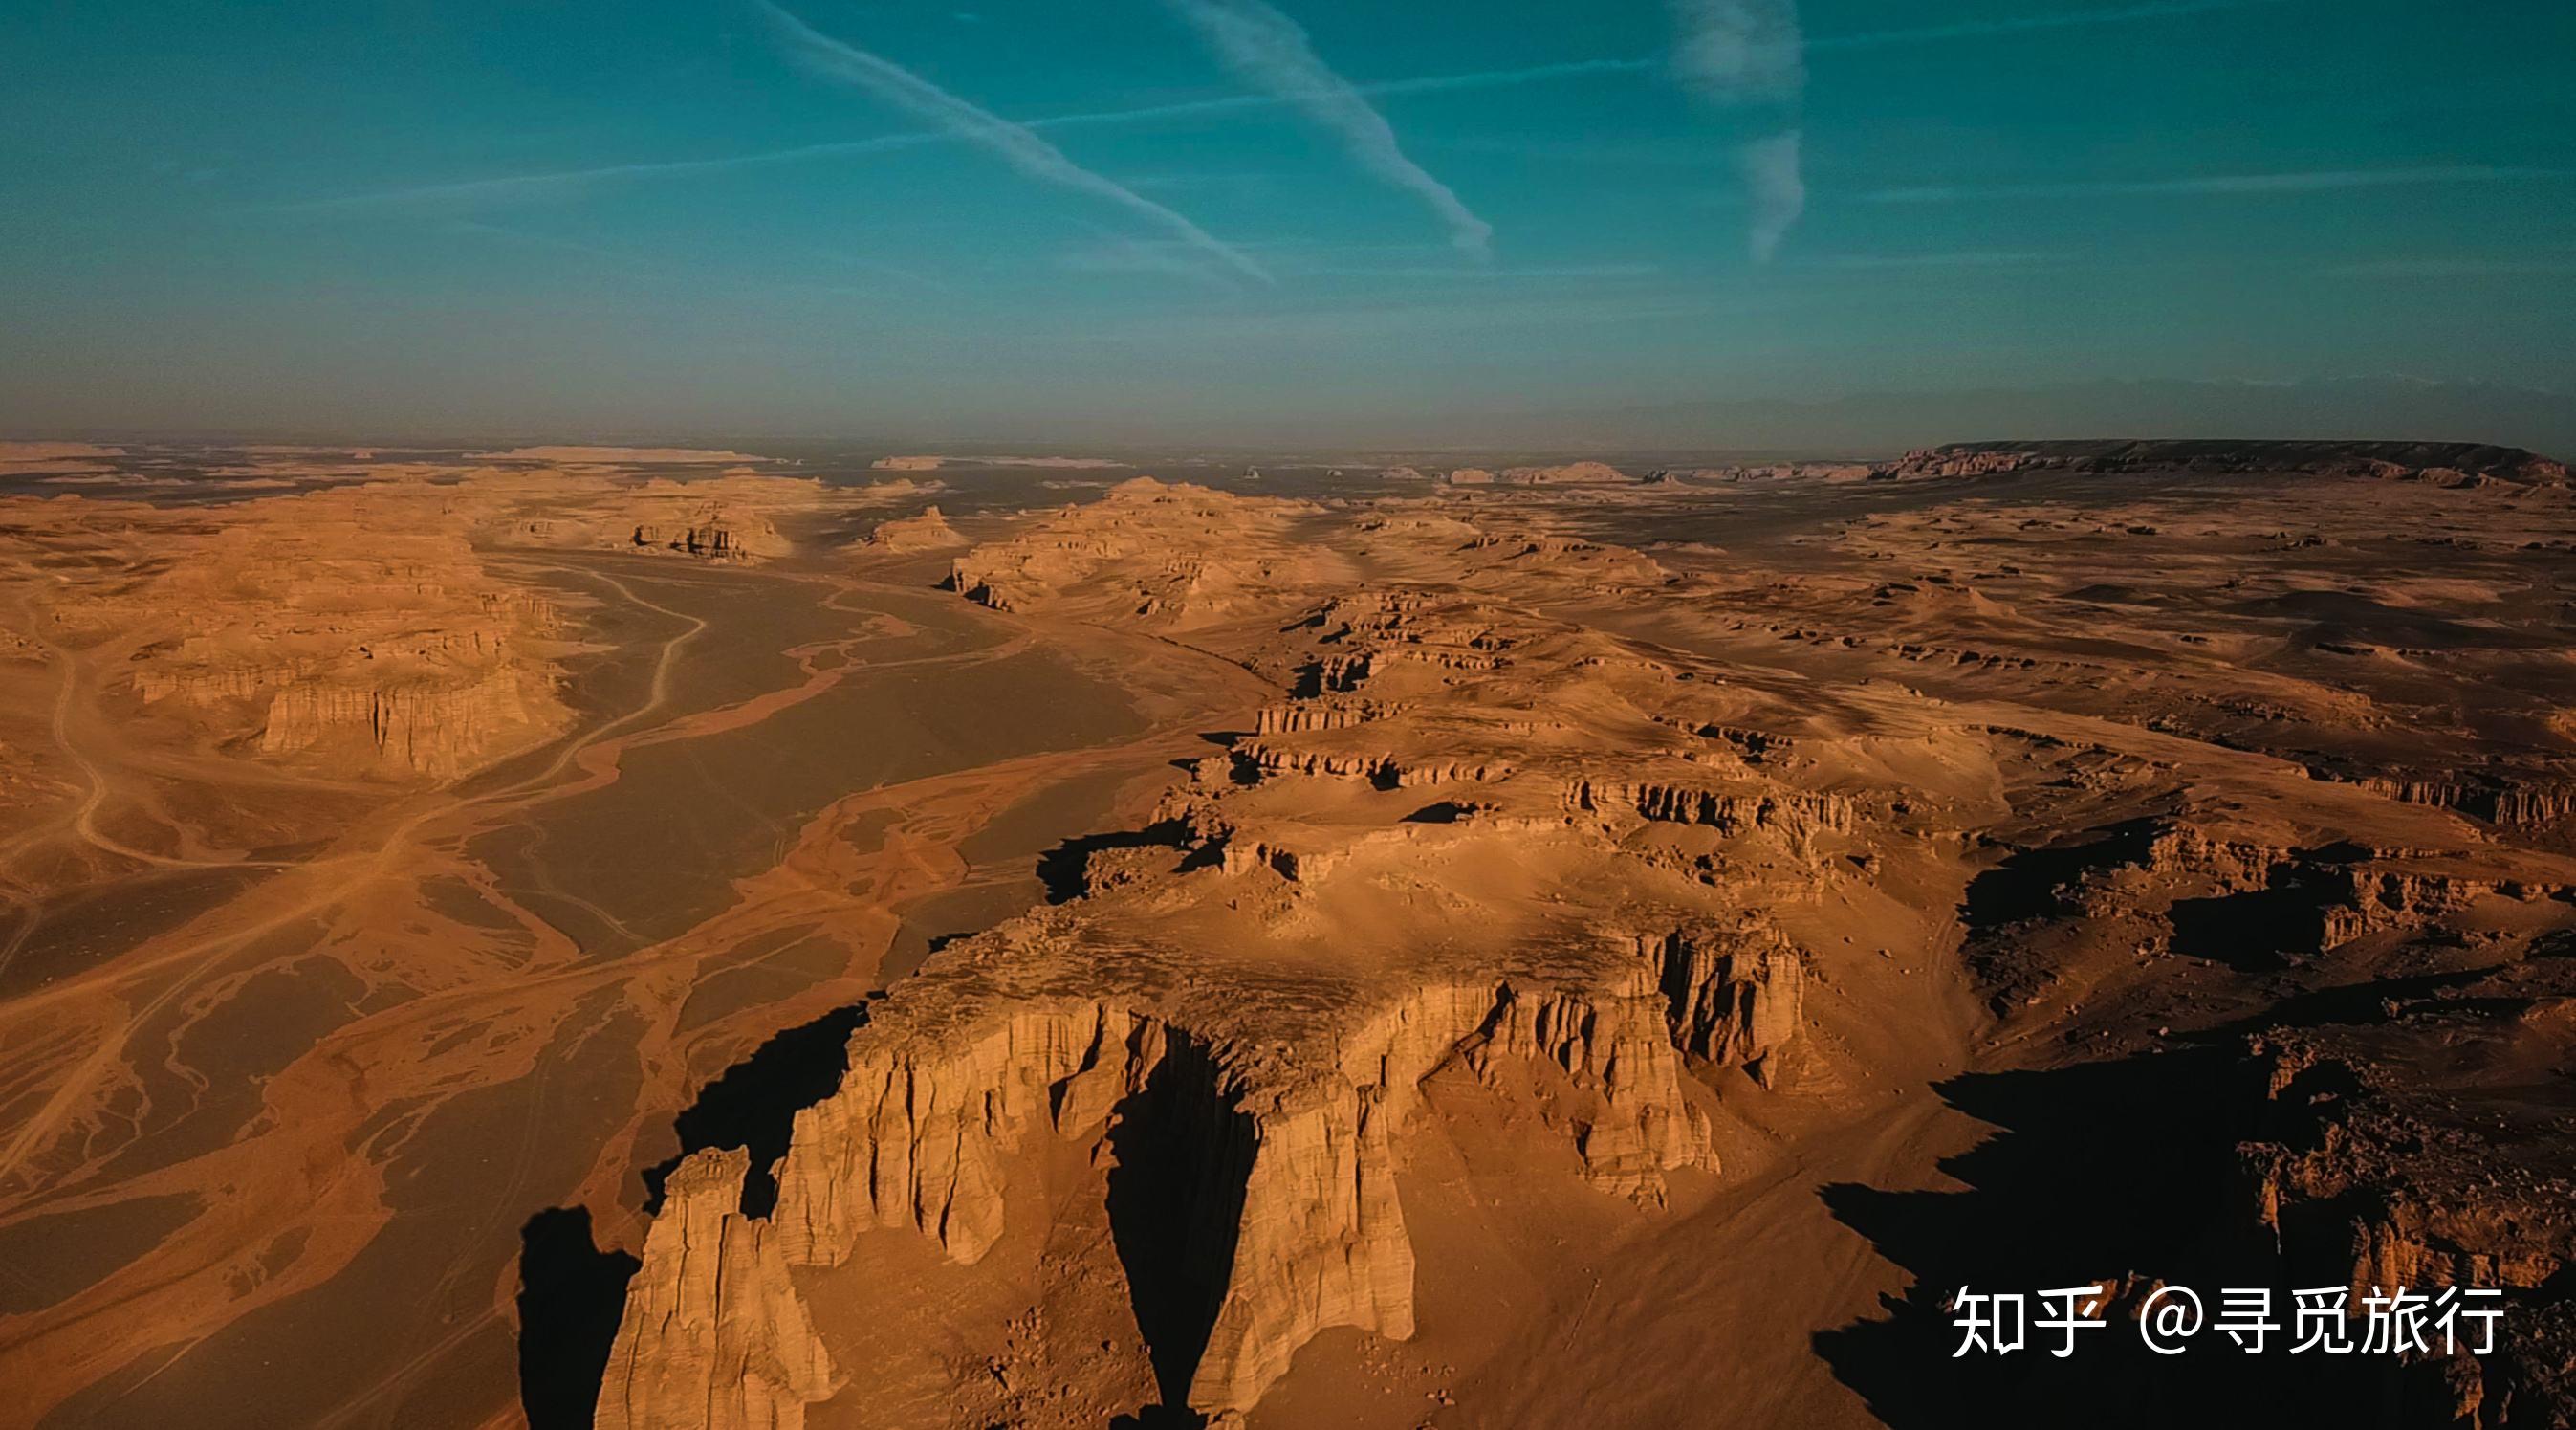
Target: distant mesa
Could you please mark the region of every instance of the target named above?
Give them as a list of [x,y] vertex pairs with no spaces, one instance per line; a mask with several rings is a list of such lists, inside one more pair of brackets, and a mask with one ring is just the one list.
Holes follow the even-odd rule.
[[992,466],[1089,470],[1122,468],[1129,464],[1111,459],[1082,457],[985,455],[979,456],[893,455],[876,459],[871,464],[872,470],[893,471],[936,471],[945,466]]
[[1690,481],[1719,482],[1753,482],[1798,480],[1849,481],[1866,480],[1881,470],[1865,462],[1810,461],[1785,461],[1763,464],[1688,468],[1680,467],[1654,469],[1643,481],[1652,484],[1678,484]]
[[732,451],[677,448],[637,448],[608,446],[538,445],[479,455],[485,460],[511,462],[589,465],[681,465],[766,464],[774,459]]
[[0,443],[0,476],[92,471],[96,462],[125,455],[121,448],[73,442],[12,441]]
[[955,530],[939,507],[932,505],[917,515],[891,519],[878,525],[864,543],[869,549],[888,554],[906,554],[957,549],[968,545],[967,539]]
[[1483,485],[1538,486],[1587,484],[1634,484],[1637,479],[1606,463],[1591,460],[1555,465],[1510,467],[1498,473],[1487,469],[1470,467],[1453,470],[1447,479],[1451,485]]
[[711,504],[685,524],[639,523],[630,538],[635,547],[665,550],[720,561],[740,561],[785,555],[793,548],[767,519],[754,514],[729,512]]
[[0,464],[34,461],[49,461],[70,458],[104,458],[124,455],[123,448],[75,442],[23,441],[0,441]]
[[2485,444],[2425,442],[2163,439],[2159,440],[2056,440],[1959,443],[1914,451],[1875,470],[1880,479],[1971,476],[2035,470],[2062,470],[2080,473],[2121,473],[2176,470],[2216,473],[2299,473],[2426,481],[2449,486],[2475,486],[2497,481],[2539,485],[2567,484],[2567,464],[2519,448]]

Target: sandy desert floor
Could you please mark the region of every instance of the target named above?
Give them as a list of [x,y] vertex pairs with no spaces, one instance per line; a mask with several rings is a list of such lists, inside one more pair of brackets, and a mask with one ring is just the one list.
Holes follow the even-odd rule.
[[[1177,468],[1162,482],[1110,468],[907,462],[841,482],[738,453],[44,450],[9,469],[0,579],[0,1424],[63,1426],[1752,1426],[2204,1421],[2281,1397],[2395,1424],[2552,1425],[2576,1410],[2576,492],[2559,466],[2502,449],[2033,443],[1858,467]],[[2157,1284],[2501,1286],[2509,1311],[2495,1352],[2368,1361],[2190,1355],[1952,1360],[1951,1291],[2092,1282],[2116,1324]]]

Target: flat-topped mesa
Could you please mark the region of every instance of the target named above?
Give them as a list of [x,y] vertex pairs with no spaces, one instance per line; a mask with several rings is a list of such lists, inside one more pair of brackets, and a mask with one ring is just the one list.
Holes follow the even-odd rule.
[[[1573,940],[1497,954],[1487,968],[1399,970],[1282,1006],[1260,959],[1193,961],[1147,944],[1109,948],[1106,935],[1058,914],[1028,918],[946,949],[883,1002],[849,1044],[849,1068],[835,1094],[797,1113],[762,1251],[814,1277],[849,1259],[870,1231],[909,1227],[963,1265],[983,1260],[1014,1216],[1011,1169],[1039,1137],[1102,1145],[1116,1126],[1137,1124],[1192,1190],[1176,1231],[1206,1307],[1204,1343],[1157,1349],[1189,1368],[1185,1402],[1200,1413],[1249,1410],[1318,1331],[1348,1325],[1400,1340],[1413,1334],[1414,1255],[1396,1185],[1407,1126],[1423,1110],[1422,1082],[1452,1064],[1508,1097],[1540,1080],[1544,1118],[1570,1142],[1583,1176],[1603,1190],[1660,1205],[1670,1170],[1715,1167],[1708,1116],[1685,1091],[1682,1045],[1722,1061],[1755,1062],[1777,1048],[1795,1024],[1797,956],[1751,928],[1690,927],[1643,934],[1596,930]],[[714,1333],[744,1320],[728,1297],[768,1297],[777,1278],[766,1273],[706,1290],[716,1303],[681,1315],[654,1292],[631,1296],[602,1403],[602,1425],[673,1424],[662,1397],[690,1387],[689,1376],[620,1376],[618,1369],[676,1353],[692,1367],[730,1354]],[[657,1220],[638,1285],[655,1286],[672,1237]],[[821,1394],[825,1380],[810,1375],[790,1387]],[[741,1175],[738,1159],[703,1176]]]
[[2027,470],[2062,469],[2085,473],[2187,470],[2206,472],[2306,474],[2434,481],[2449,485],[2477,485],[2492,481],[2564,485],[2568,480],[2567,465],[2520,448],[2459,442],[2162,439],[2154,440],[2048,440],[1956,444],[1914,451],[1876,470],[1881,477],[1967,476]]
[[137,643],[124,669],[131,691],[147,713],[214,747],[326,765],[347,773],[445,780],[545,737],[570,717],[556,695],[554,668],[542,652],[564,625],[555,601],[495,576],[462,538],[438,525],[447,519],[436,498],[406,491],[363,490],[248,503],[238,524],[178,538],[178,555],[149,580],[82,602],[75,623]]
[[710,503],[686,517],[640,520],[634,525],[629,544],[638,548],[665,550],[715,561],[733,562],[757,560],[789,554],[794,547],[767,518],[755,512],[737,510]]

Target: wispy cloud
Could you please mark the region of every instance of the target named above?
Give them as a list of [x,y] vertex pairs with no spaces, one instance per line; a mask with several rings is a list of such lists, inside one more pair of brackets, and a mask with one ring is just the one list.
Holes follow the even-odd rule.
[[[1681,34],[1673,59],[1676,73],[1687,89],[1707,102],[1726,105],[1768,105],[1796,112],[1806,81],[1803,40],[1795,0],[1669,0]],[[1750,204],[1749,248],[1756,263],[1769,263],[1805,209],[1806,191],[1801,169],[1802,134],[1795,126],[1743,145],[1736,154]]]
[[991,152],[1027,176],[1097,198],[1138,215],[1243,274],[1266,283],[1271,276],[1248,256],[1214,237],[1185,216],[1079,164],[1025,126],[1001,118],[872,53],[825,35],[768,0],[757,0],[797,60],[815,73],[854,85],[960,139]]
[[515,201],[553,197],[595,185],[625,180],[671,177],[792,164],[886,152],[945,140],[946,135],[907,133],[749,153],[696,159],[641,162],[515,174],[394,188],[268,205],[273,212],[310,212],[392,206]]
[[[549,199],[620,180],[673,177],[856,157],[959,141],[956,133],[932,129],[707,158],[602,165],[406,186],[266,206],[269,211],[287,212]],[[1565,61],[1535,66],[1412,77],[1353,85],[1360,96],[1377,97],[1458,92],[1652,71],[1665,62],[1659,57]],[[1290,102],[1285,96],[1259,93],[1042,116],[1018,122],[1032,132],[1091,127],[1137,126],[1282,108]]]
[[1800,163],[1801,132],[1792,130],[1745,144],[1739,154],[1752,212],[1749,243],[1755,261],[1768,263],[1805,209],[1806,191]]
[[1805,84],[1802,34],[1794,0],[1671,0],[1671,8],[1681,34],[1672,62],[1685,85],[1704,98],[1723,103],[1794,102]]
[[2138,180],[2090,180],[2059,183],[1964,186],[1939,185],[1884,188],[1855,195],[1863,202],[1890,204],[1937,204],[2014,197],[2057,198],[2297,194],[2373,188],[2547,180],[2576,177],[2576,170],[2482,165],[2292,171],[2246,174],[2186,176]]
[[1173,277],[1218,288],[1235,288],[1226,275],[1211,268],[1205,255],[1193,246],[1177,242],[1140,240],[1088,223],[1083,225],[1093,236],[1093,242],[1066,250],[1057,261],[1068,271],[1099,274],[1149,274]]
[[[287,212],[453,204],[466,205],[556,198],[613,182],[690,176],[858,157],[960,141],[955,132],[934,129],[703,158],[611,164],[410,185],[264,206],[267,211]],[[2127,23],[2296,0],[2202,0],[2184,3],[2032,16],[1979,23],[1887,30],[1803,39],[1804,50],[1868,48],[2019,31]],[[1538,65],[1350,83],[1351,90],[1368,99],[1484,90],[1653,72],[1675,64],[1670,56],[1576,59]],[[1293,101],[1287,95],[1256,93],[1042,116],[1017,122],[1028,131],[1147,125],[1281,108]],[[1743,67],[1759,26],[1728,21],[1698,51],[1689,82],[1695,87]],[[1757,46],[1776,69],[1780,48],[1766,41]],[[1699,8],[1688,0],[1676,0],[1676,11]]]
[[1357,165],[1377,178],[1422,200],[1448,227],[1454,247],[1480,257],[1489,253],[1493,230],[1448,187],[1404,153],[1390,124],[1359,90],[1321,59],[1301,25],[1263,0],[1165,0],[1235,73],[1336,135]]

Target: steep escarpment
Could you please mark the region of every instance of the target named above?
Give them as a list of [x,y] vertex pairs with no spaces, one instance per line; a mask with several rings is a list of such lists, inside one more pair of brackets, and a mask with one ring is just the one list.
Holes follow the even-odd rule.
[[[1704,930],[1581,938],[1531,949],[1483,977],[1379,978],[1285,1010],[1259,1001],[1277,971],[1255,958],[1205,963],[1150,945],[1111,947],[1099,911],[1034,918],[950,948],[882,1004],[850,1045],[850,1069],[836,1094],[799,1113],[758,1246],[817,1276],[848,1260],[865,1235],[890,1228],[926,1237],[962,1266],[989,1255],[1012,1216],[1012,1167],[1041,1138],[1105,1148],[1120,1123],[1148,1121],[1161,1158],[1186,1164],[1192,1197],[1179,1236],[1202,1315],[1147,1330],[1188,1340],[1173,1350],[1189,1376],[1166,1388],[1173,1401],[1206,1413],[1250,1408],[1315,1333],[1344,1325],[1402,1340],[1413,1332],[1414,1256],[1395,1182],[1424,1078],[1452,1063],[1495,1086],[1549,1086],[1546,1121],[1603,1191],[1657,1203],[1673,1169],[1715,1166],[1706,1111],[1683,1088],[1683,1046],[1722,1062],[1754,1062],[1795,1031],[1795,954],[1780,945],[1722,952]],[[675,1319],[666,1308],[697,1293],[675,1283],[702,1210],[664,1211],[652,1231],[612,1366],[658,1364],[686,1337],[685,1365],[725,1360],[724,1328],[763,1320],[774,1275],[715,1289],[716,1304]],[[612,1372],[601,1402],[603,1424],[667,1424],[674,1380]],[[743,1178],[742,1154],[703,1153],[683,1168],[691,1189]],[[726,1298],[765,1298],[746,1311]]]
[[627,1323],[634,1333],[621,1336],[612,1353],[596,1421],[601,1430],[680,1430],[684,1427],[733,1426],[801,1430],[806,1405],[835,1391],[846,1379],[817,1338],[789,1279],[772,1225],[739,1213],[740,1185],[748,1166],[747,1153],[731,1150],[697,1154],[666,1181],[663,1207],[628,1296]]
[[502,666],[450,679],[391,685],[342,683],[327,676],[290,683],[272,696],[258,746],[264,755],[292,755],[348,742],[373,751],[379,761],[434,779],[451,779],[542,724],[536,712],[553,697],[541,684],[532,700],[529,672]]

